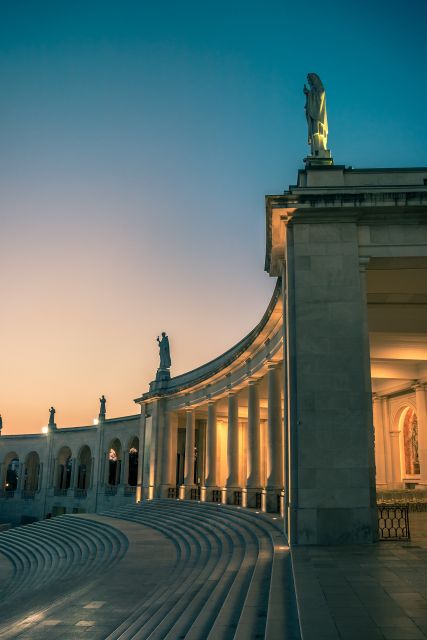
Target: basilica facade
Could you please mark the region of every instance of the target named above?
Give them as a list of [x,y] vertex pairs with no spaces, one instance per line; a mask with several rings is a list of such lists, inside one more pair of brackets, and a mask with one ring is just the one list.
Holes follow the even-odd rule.
[[377,529],[376,492],[427,489],[427,168],[391,169],[354,169],[328,162],[311,162],[298,172],[297,182],[283,194],[266,197],[266,271],[272,279],[273,294],[269,305],[258,325],[232,349],[197,369],[171,378],[166,355],[148,391],[136,400],[139,414],[110,420],[101,411],[97,425],[58,429],[53,422],[44,434],[0,437],[0,519],[17,522],[63,513],[100,511],[126,502],[164,498],[172,500],[196,500],[272,512],[283,518],[290,544],[375,542]]

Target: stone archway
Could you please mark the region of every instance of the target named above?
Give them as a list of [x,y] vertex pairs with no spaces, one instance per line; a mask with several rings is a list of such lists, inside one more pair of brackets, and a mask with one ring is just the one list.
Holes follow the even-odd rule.
[[86,491],[90,487],[92,467],[92,456],[90,447],[87,445],[83,445],[80,449],[77,460],[77,473],[76,488],[81,491]]
[[122,446],[120,441],[117,437],[111,441],[108,449],[107,470],[107,484],[111,486],[116,486],[120,484],[121,471],[122,461]]
[[34,493],[39,490],[40,476],[40,458],[38,453],[32,450],[27,456],[25,460],[25,472],[23,488],[25,492],[30,493]]

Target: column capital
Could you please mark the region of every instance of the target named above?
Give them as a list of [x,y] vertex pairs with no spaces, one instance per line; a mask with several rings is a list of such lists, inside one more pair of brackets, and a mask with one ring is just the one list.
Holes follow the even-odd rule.
[[416,381],[412,386],[411,388],[415,391],[425,390],[427,387],[427,383],[419,381]]
[[267,367],[268,370],[275,370],[279,368],[280,366],[280,362],[278,362],[268,359],[266,359]]

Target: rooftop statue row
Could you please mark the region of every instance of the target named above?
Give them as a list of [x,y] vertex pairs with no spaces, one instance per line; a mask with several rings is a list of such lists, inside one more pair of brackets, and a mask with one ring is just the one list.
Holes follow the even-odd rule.
[[[103,394],[99,400],[100,404],[99,415],[99,420],[101,421],[105,420],[106,414],[106,399]],[[52,405],[49,410],[49,419],[48,426],[52,428],[56,428],[55,418],[56,410]],[[1,420],[1,415],[0,418]]]

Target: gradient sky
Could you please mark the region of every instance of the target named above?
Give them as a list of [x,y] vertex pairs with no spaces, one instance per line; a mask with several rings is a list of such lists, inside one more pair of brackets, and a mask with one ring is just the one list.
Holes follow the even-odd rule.
[[279,193],[292,184],[307,152],[303,88],[307,72],[318,72],[326,88],[331,148],[335,162],[356,166],[427,166],[426,4],[425,0],[336,2],[237,1],[38,1],[4,0],[0,6],[0,258],[1,324],[0,408],[5,434],[36,432],[47,422],[49,405],[55,405],[58,426],[90,424],[98,412],[98,396],[105,393],[109,418],[138,412],[132,400],[146,389],[158,366],[157,336],[163,329],[170,335],[173,376],[204,363],[233,345],[259,321],[275,285],[264,272],[264,194]]

